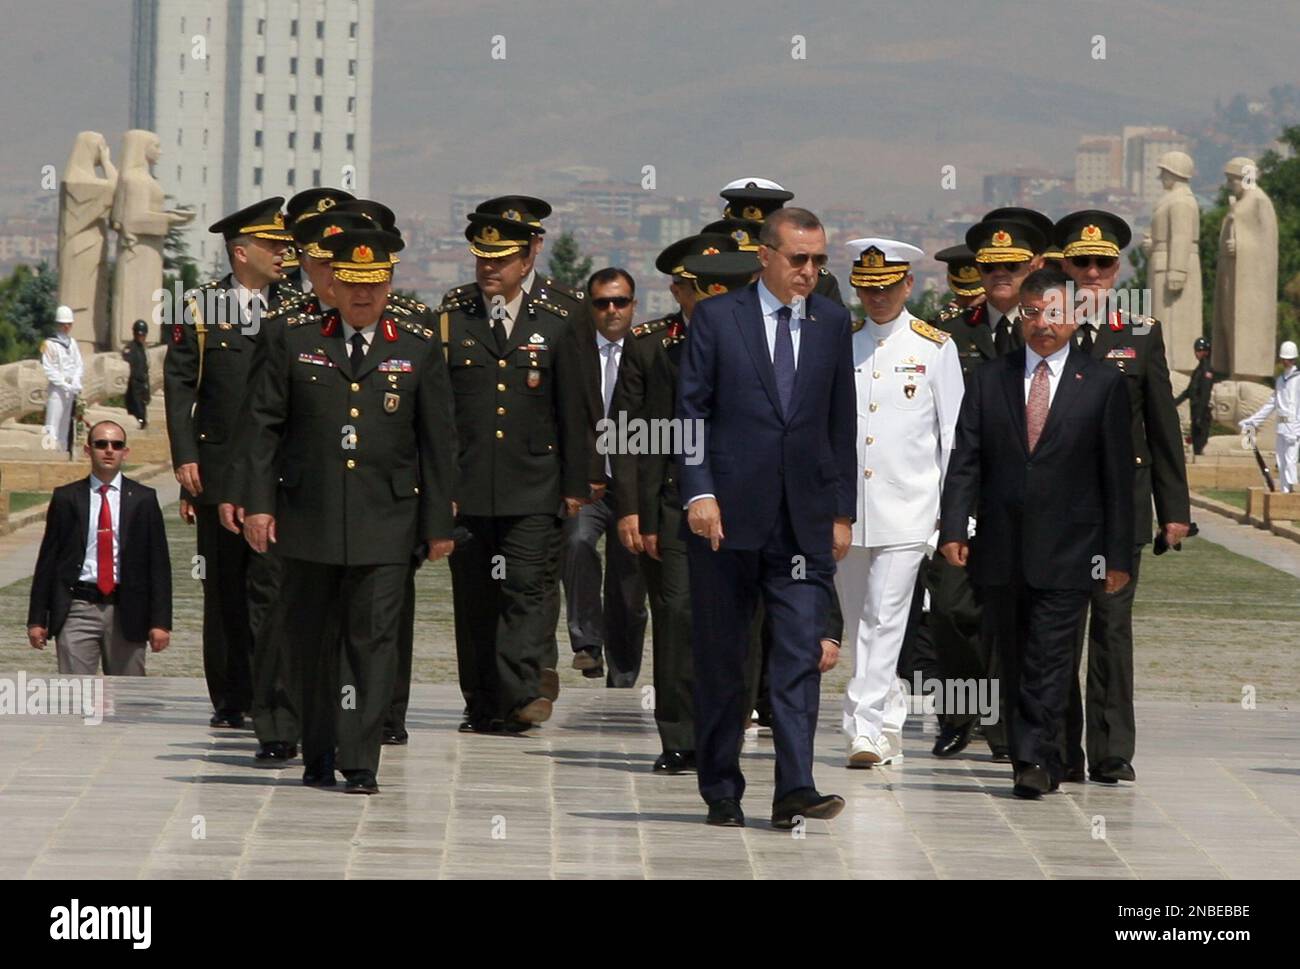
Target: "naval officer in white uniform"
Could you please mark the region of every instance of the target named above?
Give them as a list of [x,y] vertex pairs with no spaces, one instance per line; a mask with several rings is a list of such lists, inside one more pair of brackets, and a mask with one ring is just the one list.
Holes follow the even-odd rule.
[[1267,402],[1254,414],[1238,423],[1248,437],[1248,447],[1253,447],[1254,433],[1265,419],[1277,412],[1276,451],[1280,491],[1293,493],[1297,488],[1297,465],[1300,461],[1300,370],[1297,366],[1297,344],[1287,339],[1281,345],[1278,356],[1283,369],[1275,380],[1274,391]]
[[904,306],[915,284],[910,265],[924,255],[920,248],[892,240],[868,237],[848,243],[854,258],[850,279],[868,316],[852,336],[858,420],[858,504],[850,551],[837,567],[836,582],[846,622],[845,643],[855,645],[855,667],[843,704],[843,729],[848,742],[849,767],[891,763],[902,758],[901,736],[908,702],[896,672],[917,574],[923,559],[934,552],[942,481],[952,447],[964,386],[958,353],[948,334],[914,317]]

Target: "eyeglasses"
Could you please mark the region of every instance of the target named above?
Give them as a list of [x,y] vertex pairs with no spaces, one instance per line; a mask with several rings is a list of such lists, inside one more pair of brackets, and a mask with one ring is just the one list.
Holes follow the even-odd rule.
[[1104,270],[1112,268],[1117,263],[1117,257],[1111,256],[1076,256],[1070,257],[1070,261],[1073,266],[1080,269],[1084,269],[1094,266],[1099,269]]
[[1003,269],[1013,274],[1018,272],[1027,265],[1027,261],[1008,261],[1010,262],[987,263],[977,263],[980,273],[986,275],[992,274],[995,270]]
[[622,309],[630,305],[633,301],[632,297],[626,296],[617,296],[615,297],[606,297],[594,298],[590,301],[594,307],[599,310],[605,310],[611,307]]
[[126,448],[126,442],[121,440],[117,440],[97,439],[92,442],[92,447],[102,451],[110,448],[115,451],[120,451]]
[[829,257],[826,253],[812,254],[803,252],[792,254],[785,253],[777,247],[769,246],[773,250],[782,254],[793,268],[800,269],[806,266],[810,261],[819,270],[827,265]]
[[1019,318],[1024,321],[1033,322],[1040,320],[1049,325],[1057,325],[1065,322],[1065,315],[1063,310],[1058,307],[1049,307],[1043,308],[1026,306],[1022,304],[1019,308]]

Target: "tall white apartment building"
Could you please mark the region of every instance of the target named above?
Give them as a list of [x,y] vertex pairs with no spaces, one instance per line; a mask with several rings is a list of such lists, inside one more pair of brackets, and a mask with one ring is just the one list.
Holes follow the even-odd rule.
[[198,214],[186,230],[190,254],[206,273],[224,256],[221,240],[206,231],[209,223],[271,194],[289,196],[307,187],[331,185],[364,197],[370,190],[374,0],[134,0],[131,125],[158,133],[163,154],[154,172],[175,205],[191,205]]

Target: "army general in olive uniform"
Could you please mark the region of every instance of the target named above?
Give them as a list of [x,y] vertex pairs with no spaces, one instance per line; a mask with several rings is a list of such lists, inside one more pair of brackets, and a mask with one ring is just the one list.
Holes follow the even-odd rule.
[[524,212],[513,210],[504,215],[470,213],[466,236],[476,260],[476,284],[458,288],[438,310],[446,348],[460,447],[455,498],[461,523],[471,536],[451,558],[459,674],[468,712],[463,731],[524,730],[549,718],[558,683],[552,676],[544,683],[556,618],[547,606],[558,576],[559,537],[563,518],[590,496],[590,441],[594,435],[584,402],[577,345],[564,308],[531,297],[521,285],[531,268],[532,237],[542,230]]

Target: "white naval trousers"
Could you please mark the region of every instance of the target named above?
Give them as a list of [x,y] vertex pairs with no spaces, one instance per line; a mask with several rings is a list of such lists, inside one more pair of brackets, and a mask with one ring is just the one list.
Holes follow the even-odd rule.
[[47,392],[44,441],[51,442],[54,453],[65,453],[69,445],[68,437],[71,425],[71,411],[76,393],[49,385]]
[[1280,491],[1290,493],[1297,491],[1297,464],[1300,459],[1300,438],[1290,437],[1279,432],[1276,436],[1276,451],[1279,476],[1278,486]]
[[845,558],[838,563],[835,579],[845,620],[844,642],[854,644],[854,671],[843,702],[843,731],[849,742],[858,737],[887,742],[901,750],[901,734],[907,710],[907,697],[896,674],[918,571],[929,547],[925,542],[872,547],[851,546]]

